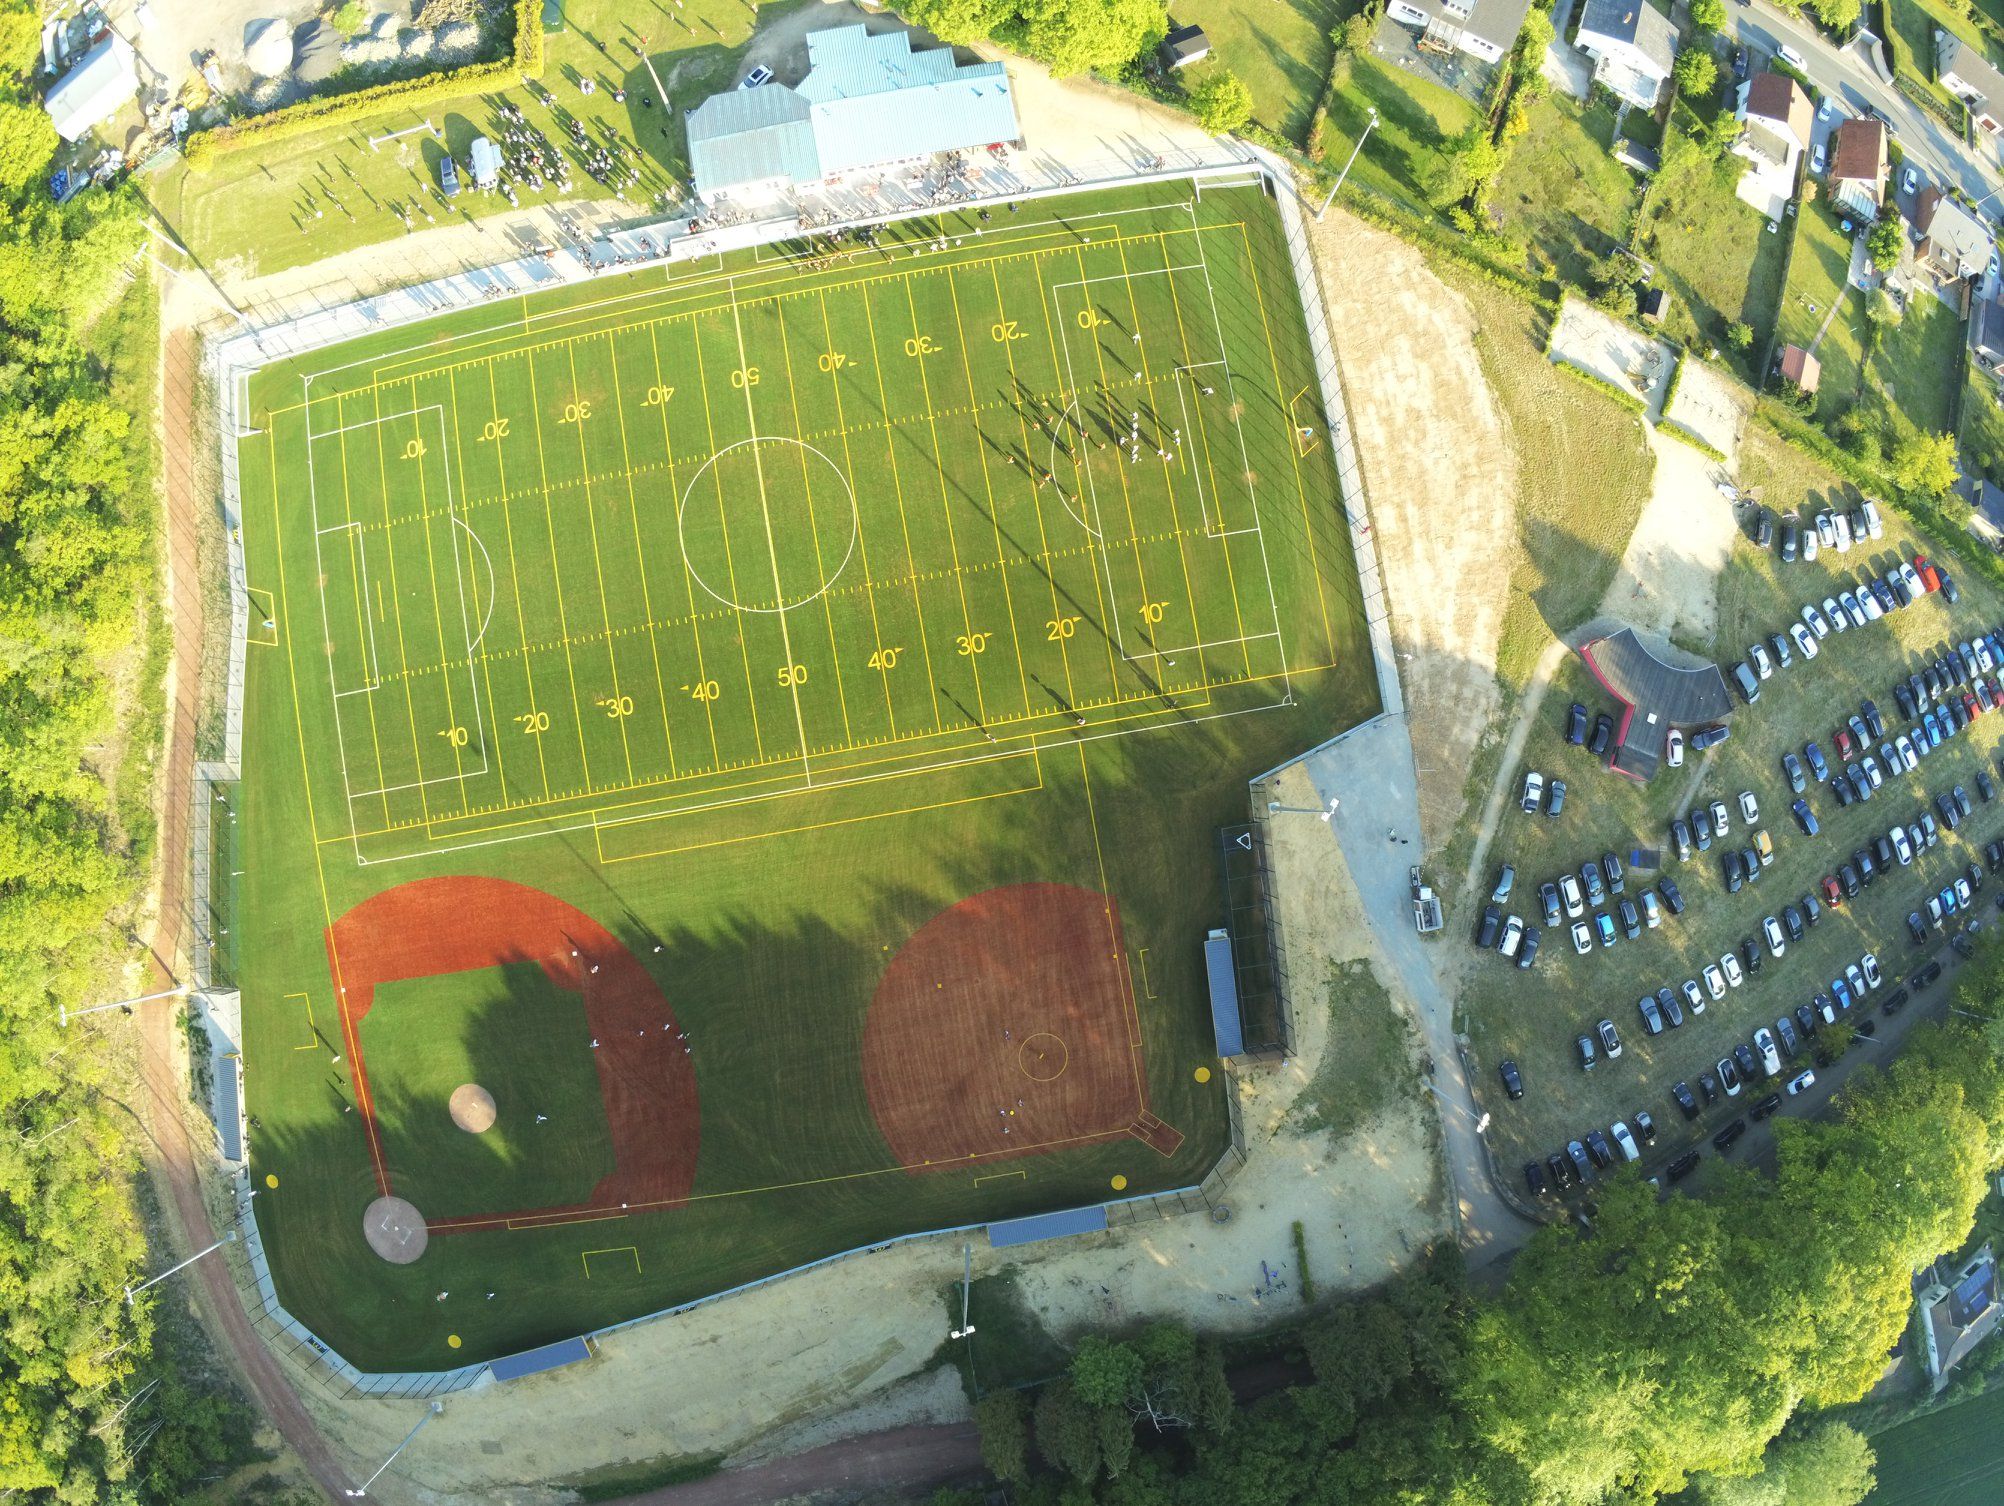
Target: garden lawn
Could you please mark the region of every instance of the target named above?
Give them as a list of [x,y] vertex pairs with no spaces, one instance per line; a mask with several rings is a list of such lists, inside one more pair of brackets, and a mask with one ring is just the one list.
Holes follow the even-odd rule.
[[1443,142],[1464,132],[1480,118],[1472,104],[1449,90],[1364,57],[1355,58],[1345,83],[1332,94],[1324,138],[1323,163],[1340,171],[1368,123],[1368,111],[1375,106],[1379,119],[1351,170],[1351,180],[1422,214],[1432,215],[1421,188],[1430,154]]
[[2004,486],[2004,402],[2000,402],[2000,387],[1996,379],[1979,371],[1972,365],[1964,380],[1958,436],[1965,464],[1995,484]]
[[1877,1456],[1878,1487],[1866,1498],[1865,1506],[1963,1506],[1967,1503],[1997,1499],[2004,1490],[2004,1391],[1994,1391],[1925,1415],[1875,1435],[1870,1439]]
[[1665,332],[1686,340],[1700,339],[1727,351],[1726,330],[1734,322],[1745,322],[1755,333],[1749,353],[1731,353],[1742,375],[1749,376],[1773,324],[1783,279],[1786,237],[1767,233],[1764,217],[1735,197],[1733,190],[1743,161],[1729,155],[1715,162],[1706,158],[1675,128],[1667,136],[1663,167],[1647,198],[1637,236],[1643,255],[1657,263],[1657,281],[1674,295]]
[[1858,398],[1862,373],[1863,295],[1847,283],[1851,244],[1832,215],[1819,205],[1808,206],[1796,217],[1796,243],[1780,308],[1777,344],[1811,345],[1823,331],[1813,351],[1823,368],[1815,406],[1818,417],[1827,421],[1847,410]]
[[1587,281],[1590,265],[1626,238],[1629,217],[1636,197],[1636,180],[1605,150],[1611,136],[1614,112],[1604,104],[1585,107],[1568,96],[1551,95],[1535,103],[1528,112],[1531,129],[1514,143],[1509,160],[1492,189],[1489,204],[1503,234],[1526,242],[1538,270],[1575,284]]
[[1894,409],[1917,427],[1931,433],[1947,432],[1953,426],[1957,388],[1962,375],[1965,328],[1963,321],[1937,299],[1924,293],[1908,299],[1907,311],[1899,326],[1887,328],[1867,367],[1867,395],[1879,411]]
[[1211,60],[1237,75],[1252,90],[1255,122],[1300,144],[1325,83],[1333,56],[1332,32],[1349,8],[1339,0],[1189,0],[1174,7],[1174,23],[1201,25],[1211,43]]

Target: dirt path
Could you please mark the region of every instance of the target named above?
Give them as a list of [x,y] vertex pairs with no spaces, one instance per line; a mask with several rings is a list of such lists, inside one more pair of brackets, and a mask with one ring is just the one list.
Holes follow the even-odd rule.
[[1462,893],[1475,893],[1494,836],[1514,787],[1513,775],[1551,683],[1570,648],[1565,642],[1554,638],[1541,653],[1525,691],[1517,706],[1516,718],[1505,745],[1498,771],[1484,804],[1481,820],[1462,885]]
[[[1392,593],[1395,629],[1413,742],[1429,751],[1418,771],[1421,819],[1430,846],[1444,847],[1462,820],[1468,766],[1481,735],[1502,708],[1495,659],[1518,552],[1514,542],[1518,467],[1507,424],[1475,349],[1476,316],[1465,298],[1435,277],[1418,250],[1339,211],[1313,227],[1359,457],[1368,490],[1377,546]],[[1479,509],[1481,526],[1471,526],[1471,509]]]

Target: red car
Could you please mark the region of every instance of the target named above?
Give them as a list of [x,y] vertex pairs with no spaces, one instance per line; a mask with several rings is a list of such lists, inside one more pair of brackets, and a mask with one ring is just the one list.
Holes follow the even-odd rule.
[[1925,589],[1930,592],[1940,591],[1940,577],[1925,555],[1915,555],[1914,567]]
[[1835,877],[1826,875],[1821,882],[1821,886],[1828,905],[1833,908],[1841,907],[1843,900],[1843,891]]
[[1981,709],[1975,695],[1970,692],[1965,692],[1962,698],[1963,706],[1971,721],[1975,720],[1980,713]]
[[1856,755],[1856,749],[1848,733],[1841,729],[1834,732],[1834,744],[1842,762],[1851,762]]

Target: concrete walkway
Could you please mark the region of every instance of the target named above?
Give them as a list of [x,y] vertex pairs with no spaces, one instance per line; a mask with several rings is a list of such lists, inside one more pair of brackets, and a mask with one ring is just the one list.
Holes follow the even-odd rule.
[[1440,1101],[1444,1161],[1449,1176],[1461,1242],[1473,1269],[1488,1265],[1515,1252],[1536,1226],[1504,1201],[1493,1181],[1488,1153],[1476,1128],[1479,1119],[1456,1038],[1451,997],[1442,987],[1434,965],[1440,943],[1422,939],[1413,927],[1408,870],[1422,859],[1415,759],[1406,718],[1386,715],[1310,754],[1304,764],[1321,798],[1340,801],[1332,827],[1396,980],[1386,980],[1409,1000],[1435,1069],[1430,1086]]

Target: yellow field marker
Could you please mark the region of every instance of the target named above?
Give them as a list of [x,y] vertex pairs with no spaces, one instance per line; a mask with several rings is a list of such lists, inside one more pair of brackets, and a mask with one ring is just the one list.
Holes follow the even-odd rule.
[[305,991],[295,991],[282,996],[283,1000],[288,1001],[295,998],[300,999],[305,1006],[307,1022],[309,1027],[309,1041],[302,1045],[298,1045],[292,1048],[296,1051],[314,1050],[319,1046],[319,1040],[309,996]]
[[590,1256],[623,1253],[628,1253],[632,1255],[636,1274],[644,1274],[638,1249],[634,1245],[619,1247],[611,1247],[581,1252],[581,1260],[583,1264],[585,1279],[591,1279],[589,1264]]

